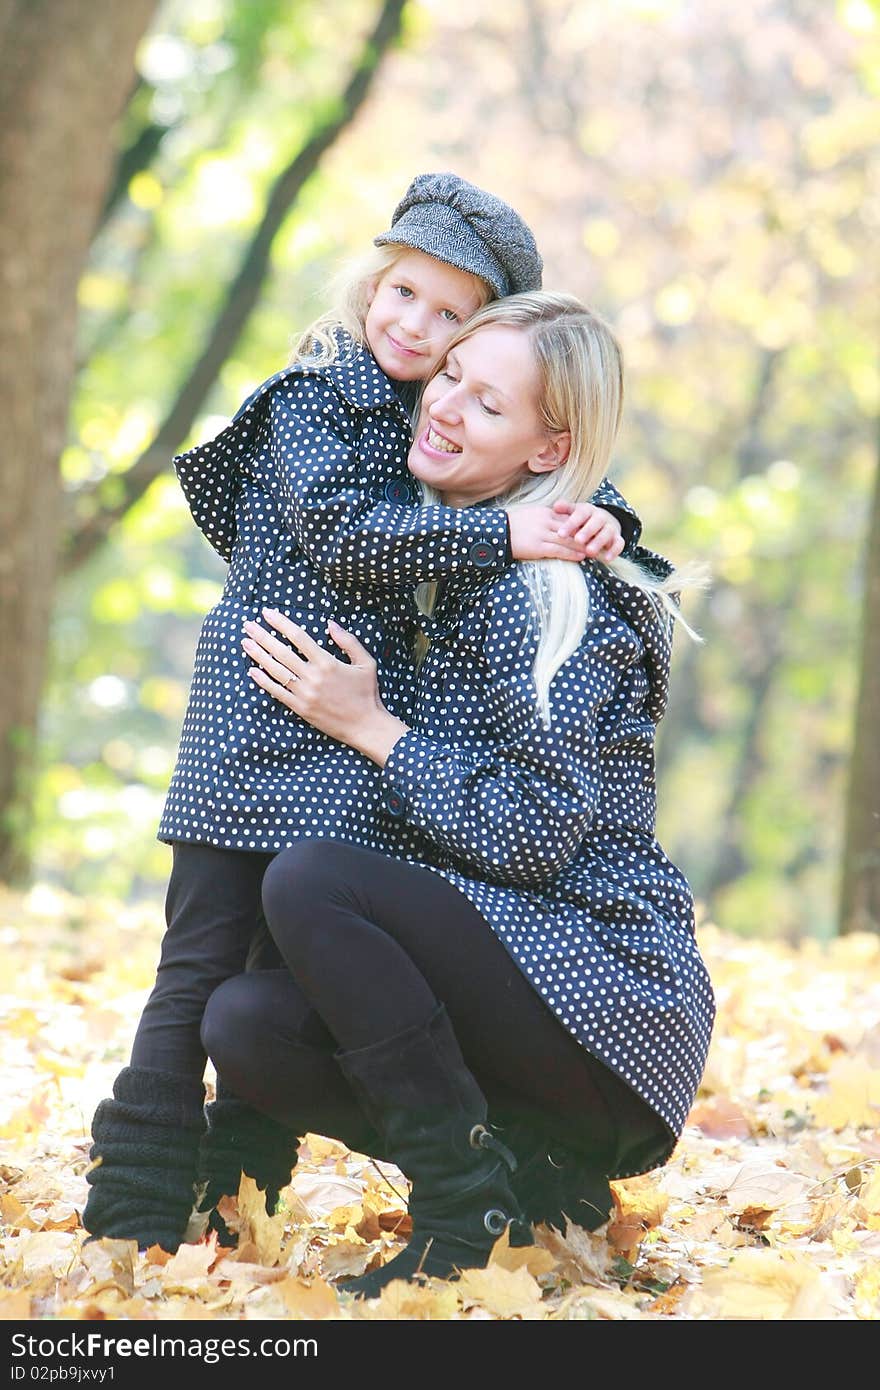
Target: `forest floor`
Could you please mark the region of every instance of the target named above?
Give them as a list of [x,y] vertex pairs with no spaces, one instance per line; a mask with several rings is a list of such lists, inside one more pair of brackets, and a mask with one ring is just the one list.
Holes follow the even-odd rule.
[[334,1287],[334,1280],[386,1259],[401,1247],[407,1224],[403,1175],[320,1135],[307,1135],[278,1213],[270,1218],[252,1183],[245,1179],[227,1218],[239,1228],[239,1246],[230,1252],[192,1228],[176,1255],[111,1239],[85,1244],[80,1218],[86,1195],[90,1117],[127,1057],[136,1022],[152,981],[161,924],[160,905],[83,900],[38,887],[24,897],[0,888],[0,942],[3,954],[0,1144],[0,1314],[5,1319],[530,1320],[603,1320],[874,1319],[880,1317],[880,936],[853,935],[828,945],[733,938],[704,920],[698,937],[718,995],[718,1019],[703,1086],[675,1152],[664,1169],[614,1184],[615,1211],[600,1231],[539,1229],[537,1246],[516,1252],[500,1241],[487,1270],[465,1272],[459,1281],[389,1286],[377,1300],[357,1300]]

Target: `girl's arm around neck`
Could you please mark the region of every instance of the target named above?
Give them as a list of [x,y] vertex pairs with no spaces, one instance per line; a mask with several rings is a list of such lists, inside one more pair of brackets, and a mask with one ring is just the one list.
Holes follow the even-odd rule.
[[287,525],[304,554],[333,584],[395,586],[435,581],[456,572],[499,573],[508,562],[506,512],[490,508],[419,507],[417,487],[404,471],[409,439],[403,418],[390,410],[367,421],[319,376],[296,378],[272,399],[270,444],[274,471]]

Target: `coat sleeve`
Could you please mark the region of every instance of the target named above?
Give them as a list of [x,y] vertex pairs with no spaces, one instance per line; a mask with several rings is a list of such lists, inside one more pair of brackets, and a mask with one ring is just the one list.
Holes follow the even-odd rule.
[[236,446],[236,425],[230,425],[214,440],[175,457],[173,461],[175,472],[196,524],[223,560],[230,562],[237,535],[236,504],[239,475],[237,456],[240,451]]
[[605,478],[594,493],[591,500],[594,505],[610,512],[615,516],[620,524],[625,544],[623,553],[629,557],[640,541],[642,526],[640,518],[616,487]]
[[263,400],[272,384],[287,379],[288,373],[286,369],[261,384],[241,406],[230,423],[213,439],[173,458],[175,472],[196,524],[221,557],[229,563],[237,538],[237,503],[241,478],[249,475],[261,486],[266,482],[259,475],[256,459],[259,453],[258,443],[264,409]]
[[285,521],[301,550],[332,582],[389,586],[435,580],[464,569],[487,575],[501,572],[507,563],[507,513],[497,508],[414,507],[377,499],[366,484],[370,463],[359,454],[357,431],[339,421],[339,399],[332,387],[318,377],[304,377],[283,393],[274,394],[270,403],[270,447]]
[[[537,715],[523,719],[519,732],[490,749],[475,751],[409,731],[397,741],[383,769],[385,808],[390,815],[415,827],[480,879],[529,887],[558,873],[573,859],[594,821],[600,791],[597,728],[597,711],[619,686],[623,670],[638,659],[640,644],[623,623],[598,624],[554,679],[551,726],[545,729]],[[535,702],[530,682],[529,703]]]

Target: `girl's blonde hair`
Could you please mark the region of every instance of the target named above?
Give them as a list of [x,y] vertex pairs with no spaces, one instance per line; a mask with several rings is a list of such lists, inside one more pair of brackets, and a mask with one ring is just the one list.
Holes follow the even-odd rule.
[[[338,330],[342,329],[353,343],[366,347],[365,326],[372,290],[379,279],[403,256],[412,253],[413,248],[403,244],[392,243],[371,248],[366,254],[344,264],[331,281],[331,306],[302,331],[294,343],[288,365],[293,366],[306,361],[312,366],[327,367],[340,358],[340,340]],[[474,273],[472,280],[481,305],[486,304],[495,296],[491,286]]]
[[[620,344],[608,324],[573,296],[537,290],[494,301],[475,313],[450,341],[448,352],[486,326],[513,327],[527,334],[538,373],[537,405],[548,435],[567,431],[572,438],[566,462],[551,472],[523,474],[508,494],[494,500],[508,511],[535,503],[551,507],[557,500],[588,501],[607,472],[622,415],[624,392],[623,356]],[[555,674],[580,643],[589,617],[588,591],[580,565],[565,559],[520,563],[532,597],[539,636],[533,671],[541,717],[549,725],[549,687]],[[620,558],[608,563],[608,568],[626,583],[647,593],[670,620],[678,620],[693,638],[701,640],[682,618],[675,596],[682,588],[705,586],[704,568],[696,565],[674,571],[663,580],[632,561]],[[436,594],[434,585],[420,585],[417,598],[424,611],[431,612]],[[423,487],[426,502],[438,499]]]

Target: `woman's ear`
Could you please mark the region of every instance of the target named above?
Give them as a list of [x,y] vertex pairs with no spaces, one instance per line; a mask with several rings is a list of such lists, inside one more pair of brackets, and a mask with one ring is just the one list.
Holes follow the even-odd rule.
[[528,470],[536,473],[551,472],[566,462],[571,448],[571,436],[569,431],[562,431],[549,437],[545,447],[528,459],[527,464]]

